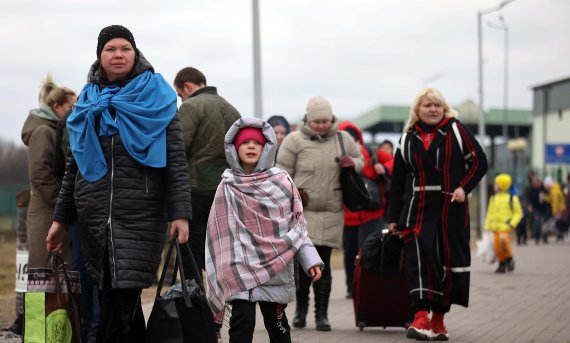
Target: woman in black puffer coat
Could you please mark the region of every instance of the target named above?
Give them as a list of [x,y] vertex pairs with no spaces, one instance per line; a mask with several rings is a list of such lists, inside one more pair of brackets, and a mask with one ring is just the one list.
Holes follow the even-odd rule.
[[141,291],[153,283],[160,260],[168,221],[171,222],[170,236],[178,231],[180,244],[188,240],[188,223],[191,218],[190,186],[188,181],[187,164],[179,119],[176,115],[176,95],[160,74],[155,74],[152,67],[137,48],[131,32],[118,24],[103,29],[99,35],[96,61],[91,68],[88,80],[68,121],[71,152],[67,157],[66,171],[54,214],[54,221],[47,238],[47,250],[59,249],[66,225],[78,218],[81,230],[81,241],[87,270],[100,287],[101,314],[97,342],[144,342],[145,326],[139,299]]

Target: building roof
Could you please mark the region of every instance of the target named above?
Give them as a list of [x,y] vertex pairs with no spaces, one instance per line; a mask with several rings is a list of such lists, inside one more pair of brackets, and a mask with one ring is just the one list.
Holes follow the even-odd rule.
[[539,84],[541,85],[532,86],[531,89],[535,90],[541,88],[548,87],[563,83],[570,83],[570,77],[567,77],[565,78],[553,81],[547,83]]
[[[401,132],[405,123],[409,116],[410,106],[386,105],[381,105],[362,114],[352,120],[354,123],[364,131],[379,132]],[[479,115],[478,106],[471,100],[467,100],[455,107],[459,114],[458,117],[462,122],[470,126],[477,126],[479,119]],[[532,111],[524,109],[508,109],[507,116],[507,124],[512,125],[530,127],[532,123]],[[504,121],[504,111],[500,108],[491,108],[486,114],[486,126],[502,126]]]

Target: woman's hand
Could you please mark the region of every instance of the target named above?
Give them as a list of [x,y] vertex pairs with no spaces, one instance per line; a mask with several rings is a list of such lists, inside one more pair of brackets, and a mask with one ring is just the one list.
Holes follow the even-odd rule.
[[314,282],[318,281],[321,277],[321,266],[317,265],[316,265],[308,269],[308,272],[311,277],[312,277],[313,281]]
[[454,190],[451,200],[451,202],[458,201],[456,202],[463,203],[465,200],[465,192],[462,187],[459,187]]
[[397,234],[398,234],[397,227],[397,223],[390,223],[388,224],[388,228],[390,232],[390,234],[394,235]]
[[188,242],[189,236],[189,223],[188,219],[174,219],[171,223],[169,234],[169,238],[172,239],[172,238],[177,231],[178,233],[178,239],[180,244],[184,244]]
[[386,170],[384,166],[382,164],[378,163],[374,164],[374,169],[377,175],[382,175],[386,174]]
[[344,156],[340,156],[338,161],[340,166],[340,167],[347,168],[354,168],[355,164],[353,158],[347,155],[342,155]]
[[57,221],[53,221],[51,226],[48,232],[46,239],[47,250],[49,251],[56,250],[56,254],[61,254],[62,244],[63,239],[65,235],[66,225],[62,223]]

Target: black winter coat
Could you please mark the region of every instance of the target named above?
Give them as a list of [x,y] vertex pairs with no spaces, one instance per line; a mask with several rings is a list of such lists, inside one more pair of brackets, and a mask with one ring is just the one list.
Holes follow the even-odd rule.
[[132,158],[125,149],[118,135],[99,138],[110,171],[101,179],[93,183],[86,181],[79,172],[71,153],[67,157],[66,172],[54,214],[54,220],[70,224],[74,222],[76,212],[80,224],[82,248],[86,267],[92,278],[102,283],[103,259],[107,248],[112,288],[146,288],[152,284],[160,261],[167,230],[167,221],[183,218],[191,219],[191,203],[186,160],[179,118],[176,116],[167,128],[167,166],[163,168],[154,168],[141,165]]
[[[467,306],[469,297],[470,241],[470,226],[468,198],[462,203],[450,201],[456,187],[462,187],[467,195],[473,190],[487,171],[487,160],[484,152],[473,135],[457,120],[452,118],[432,132],[433,137],[428,150],[424,148],[420,134],[414,125],[408,132],[396,152],[391,187],[390,222],[397,223],[402,232],[406,246],[408,274],[411,274],[410,291],[412,298],[432,299],[447,306],[452,303]],[[456,122],[458,133],[462,143],[462,149],[451,125]]]
[[110,137],[98,137],[109,171],[104,177],[94,182],[86,181],[79,171],[70,151],[66,159],[66,169],[53,218],[58,221],[69,224],[73,223],[76,217],[79,221],[83,255],[88,272],[103,288],[103,279],[104,257],[107,256],[112,288],[145,288],[150,286],[156,277],[156,271],[159,266],[167,229],[167,222],[176,219],[191,218],[191,201],[186,158],[179,117],[176,115],[168,126],[166,135],[167,165],[163,168],[154,168],[142,165],[133,159],[126,150],[118,134]]

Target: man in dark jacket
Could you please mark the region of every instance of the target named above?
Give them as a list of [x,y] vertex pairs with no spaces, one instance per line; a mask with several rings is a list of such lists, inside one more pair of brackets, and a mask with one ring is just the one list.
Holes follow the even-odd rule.
[[[193,218],[190,227],[190,247],[199,267],[204,270],[205,246],[205,233],[210,209],[214,199],[215,192],[225,169],[229,167],[226,161],[224,147],[224,138],[227,131],[236,120],[241,117],[238,111],[229,103],[223,97],[219,96],[215,87],[208,86],[204,74],[193,67],[187,67],[180,70],[175,77],[174,86],[178,95],[183,102],[178,111],[181,121],[191,187]],[[183,255],[183,262],[185,270],[192,271],[188,263],[188,257]],[[191,272],[186,273],[190,278]]]

